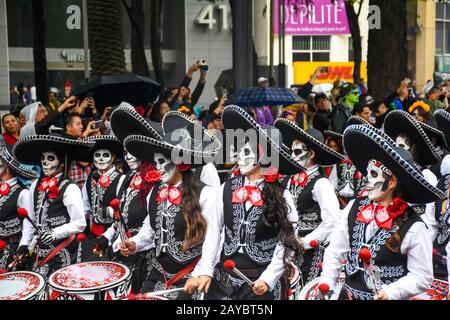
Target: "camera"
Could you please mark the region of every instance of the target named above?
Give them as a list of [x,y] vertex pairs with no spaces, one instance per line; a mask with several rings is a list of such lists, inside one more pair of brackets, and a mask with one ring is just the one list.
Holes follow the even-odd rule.
[[94,124],[91,125],[91,129],[96,129],[100,128],[101,124],[102,124],[103,120],[97,120],[99,121],[95,121]]

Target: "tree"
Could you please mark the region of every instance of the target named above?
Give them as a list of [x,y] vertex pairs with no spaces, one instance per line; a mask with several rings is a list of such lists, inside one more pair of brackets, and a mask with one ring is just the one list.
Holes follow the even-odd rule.
[[406,0],[392,0],[388,1],[382,0],[370,0],[369,4],[378,6],[380,9],[381,29],[370,28],[369,32],[368,49],[368,77],[369,81],[368,85],[371,95],[381,99],[385,97],[394,91],[405,77],[407,73],[407,33],[406,4]]
[[120,0],[87,0],[88,26],[88,33],[90,53],[90,57],[93,77],[97,77],[103,75],[116,75],[126,73],[122,28],[121,7]]
[[164,0],[151,0],[150,13],[151,18],[150,23],[151,23],[150,30],[150,44],[152,60],[152,64],[154,69],[155,75],[155,80],[164,88],[164,72],[162,52],[162,34],[163,14],[163,10],[165,2]]
[[122,0],[123,5],[126,10],[132,26],[131,31],[131,56],[132,72],[139,75],[150,77],[150,72],[148,67],[148,63],[145,55],[144,36],[144,25],[145,19],[143,7],[143,0],[131,0],[131,5],[128,5],[127,0]]
[[32,0],[33,22],[33,49],[34,69],[34,73],[36,90],[37,100],[42,102],[43,105],[48,105],[49,92],[47,74],[47,62],[46,58],[45,35],[45,23],[44,0]]
[[[361,71],[362,51],[361,35],[360,30],[359,22],[359,18],[364,1],[365,0],[346,0],[345,5],[349,26],[352,38],[352,42],[354,55],[354,65],[353,80],[356,85],[361,77],[360,75]],[[354,7],[357,2],[358,6],[357,12],[355,12],[355,7]]]

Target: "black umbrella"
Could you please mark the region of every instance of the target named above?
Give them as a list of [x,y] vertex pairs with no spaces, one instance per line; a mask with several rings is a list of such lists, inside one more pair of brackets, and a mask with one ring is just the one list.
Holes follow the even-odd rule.
[[118,106],[122,101],[126,101],[132,105],[137,106],[142,105],[145,109],[147,102],[155,102],[161,91],[161,85],[149,78],[130,73],[121,75],[101,76],[94,80],[76,89],[73,94],[82,100],[89,94],[94,98],[97,109],[101,114],[106,106]]

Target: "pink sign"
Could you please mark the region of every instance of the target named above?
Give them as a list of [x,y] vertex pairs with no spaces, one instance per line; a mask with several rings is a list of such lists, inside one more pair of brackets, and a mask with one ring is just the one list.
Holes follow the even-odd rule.
[[[297,0],[285,0],[285,35],[335,35],[350,34],[345,7],[344,0],[339,0],[335,1],[329,0],[314,0],[312,4],[306,6],[303,1]],[[276,34],[280,33],[278,19],[281,0],[275,0],[274,29]]]

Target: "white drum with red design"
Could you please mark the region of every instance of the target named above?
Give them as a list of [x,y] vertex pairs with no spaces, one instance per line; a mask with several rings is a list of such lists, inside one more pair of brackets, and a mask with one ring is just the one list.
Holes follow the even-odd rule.
[[445,300],[449,292],[449,283],[442,280],[436,279],[435,278],[432,282],[431,288],[425,292],[414,297],[409,300]]
[[[299,300],[316,300],[317,296],[320,292],[318,287],[320,283],[320,277],[314,279],[305,285],[300,292],[298,299]],[[337,283],[335,288],[335,292],[331,295],[329,300],[338,300],[340,292],[345,281],[345,273],[341,272]]]
[[0,274],[0,300],[45,300],[45,280],[40,274],[32,272],[24,271],[19,271],[17,272],[11,272]]
[[127,299],[131,289],[131,274],[130,269],[126,266],[118,263],[107,261],[99,261],[97,262],[87,262],[71,265],[61,269],[53,273],[48,280],[49,292],[49,296],[50,300],[118,300]]

